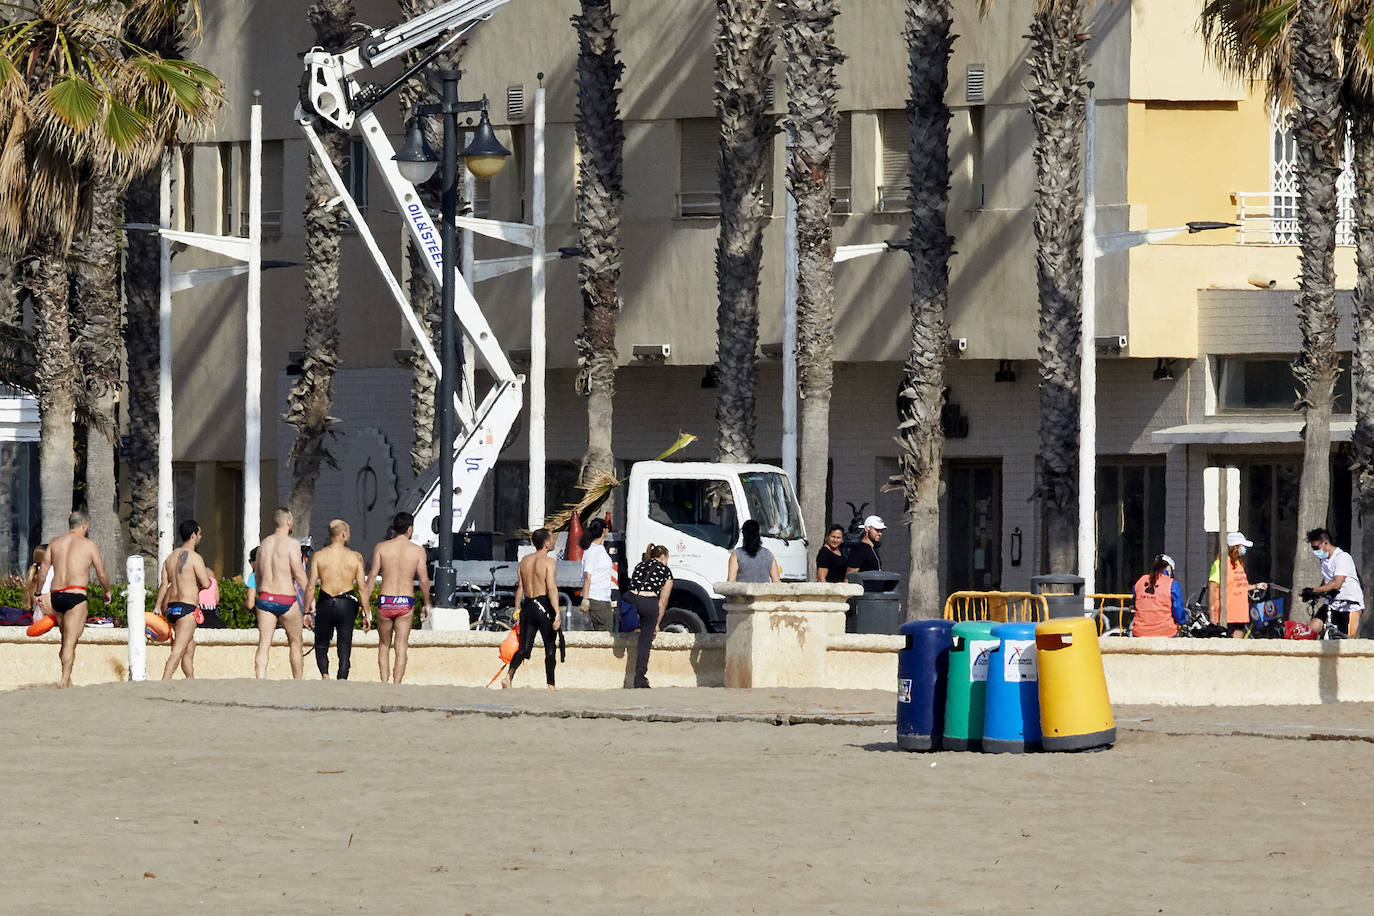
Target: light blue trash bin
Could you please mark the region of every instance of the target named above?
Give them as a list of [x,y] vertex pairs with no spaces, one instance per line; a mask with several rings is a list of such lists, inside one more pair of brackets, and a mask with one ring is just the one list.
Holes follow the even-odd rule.
[[1035,643],[1035,623],[1007,623],[993,627],[991,635],[1000,641],[998,647],[991,653],[987,679],[982,744],[982,751],[994,753],[1018,753],[1042,750]]

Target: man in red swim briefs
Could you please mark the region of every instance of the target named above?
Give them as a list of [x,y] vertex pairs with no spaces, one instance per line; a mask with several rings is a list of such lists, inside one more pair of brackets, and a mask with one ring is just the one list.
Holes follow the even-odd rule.
[[[379,674],[382,682],[402,683],[406,668],[409,634],[413,623],[414,592],[417,579],[423,598],[422,620],[427,620],[430,612],[430,587],[424,548],[412,542],[413,516],[407,512],[398,512],[394,518],[392,528],[396,536],[379,544],[375,548],[367,584],[369,589],[380,573],[381,583],[377,624],[379,639]],[[395,664],[391,665],[391,654],[394,646]]]
[[[84,629],[87,618],[87,590],[92,568],[104,590],[105,602],[110,602],[110,581],[103,564],[99,548],[87,538],[91,524],[83,511],[73,511],[69,517],[69,532],[52,539],[49,548],[49,564],[54,572],[49,604],[61,633],[60,663],[61,669],[60,687],[70,687],[76,645]],[[46,565],[38,571],[40,581],[49,573]]]
[[292,514],[284,507],[278,507],[273,514],[274,532],[262,541],[258,549],[255,607],[259,632],[259,642],[255,657],[255,677],[266,678],[271,642],[278,624],[285,630],[288,642],[290,666],[293,678],[300,679],[303,675],[302,629],[303,610],[298,604],[295,591],[306,587],[307,579],[301,556],[301,545],[291,534],[294,522]]

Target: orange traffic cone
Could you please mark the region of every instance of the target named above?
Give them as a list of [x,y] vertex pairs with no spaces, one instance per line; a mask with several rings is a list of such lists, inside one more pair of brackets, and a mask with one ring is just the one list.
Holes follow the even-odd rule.
[[584,555],[580,542],[583,532],[579,514],[574,510],[571,515],[566,553],[566,560],[571,561],[580,561]]

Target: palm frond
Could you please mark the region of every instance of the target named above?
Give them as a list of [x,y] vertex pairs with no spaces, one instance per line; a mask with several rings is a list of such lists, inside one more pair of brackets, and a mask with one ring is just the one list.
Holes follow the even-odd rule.
[[101,92],[89,81],[78,76],[71,76],[45,90],[46,100],[55,114],[77,133],[82,133],[92,125],[100,115],[101,103]]
[[684,433],[680,433],[678,438],[670,447],[655,458],[654,461],[662,461],[679,451],[685,448],[697,440],[695,435]]

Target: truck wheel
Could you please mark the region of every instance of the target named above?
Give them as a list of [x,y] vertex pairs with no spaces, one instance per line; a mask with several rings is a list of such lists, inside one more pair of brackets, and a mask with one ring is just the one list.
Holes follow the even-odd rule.
[[670,607],[664,613],[659,623],[658,629],[660,632],[702,634],[706,632],[706,625],[703,619],[693,611],[680,608]]

